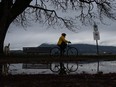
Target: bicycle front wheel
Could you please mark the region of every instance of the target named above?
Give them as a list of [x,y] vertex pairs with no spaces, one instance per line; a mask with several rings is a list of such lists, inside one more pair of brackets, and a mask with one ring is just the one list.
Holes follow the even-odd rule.
[[67,63],[67,69],[69,72],[73,72],[77,71],[78,67],[78,63]]
[[50,66],[50,70],[53,72],[58,73],[60,70],[60,63],[51,63]]
[[70,56],[78,56],[78,50],[76,48],[72,47],[70,47],[67,51],[67,55]]

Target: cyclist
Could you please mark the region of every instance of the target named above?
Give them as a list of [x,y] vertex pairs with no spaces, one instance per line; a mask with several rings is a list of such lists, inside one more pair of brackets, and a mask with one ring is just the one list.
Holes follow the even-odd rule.
[[60,48],[61,49],[61,53],[64,52],[67,45],[67,43],[71,43],[71,42],[65,39],[66,35],[65,33],[62,33],[60,38],[59,39],[57,44]]

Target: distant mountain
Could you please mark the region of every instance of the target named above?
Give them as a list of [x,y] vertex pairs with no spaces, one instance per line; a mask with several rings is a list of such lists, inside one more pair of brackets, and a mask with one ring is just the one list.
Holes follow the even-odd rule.
[[[97,46],[96,45],[84,44],[74,44],[72,45],[78,49],[80,53],[97,53]],[[105,53],[106,54],[116,54],[116,47],[114,46],[98,46],[99,53],[101,54]]]
[[[84,54],[82,53],[88,54],[88,53],[92,54],[96,54],[97,50],[97,49],[96,45],[86,44],[71,44],[70,46],[74,47],[78,49],[79,54]],[[100,46],[102,45],[98,46],[99,50],[99,53],[102,54],[116,54],[116,47],[114,46]],[[39,46],[40,47],[54,47],[58,45],[54,44],[50,44],[44,43]]]
[[53,44],[43,43],[39,46],[37,47],[53,47],[57,45],[55,44]]

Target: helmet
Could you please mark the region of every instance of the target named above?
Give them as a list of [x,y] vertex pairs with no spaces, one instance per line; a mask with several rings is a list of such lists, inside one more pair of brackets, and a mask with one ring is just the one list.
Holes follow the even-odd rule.
[[62,36],[66,36],[66,34],[64,33],[62,33]]

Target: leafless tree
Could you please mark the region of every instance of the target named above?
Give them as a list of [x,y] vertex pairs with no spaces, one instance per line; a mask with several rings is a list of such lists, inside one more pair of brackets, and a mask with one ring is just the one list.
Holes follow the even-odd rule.
[[[106,17],[110,19],[116,20],[116,4],[115,0],[0,0],[0,53],[3,53],[3,45],[6,33],[7,33],[9,27],[12,22],[16,23],[17,22],[24,26],[28,24],[29,21],[39,21],[39,23],[44,23],[48,24],[48,26],[58,25],[59,26],[64,26],[69,29],[72,30],[74,30],[76,23],[77,20],[81,22],[83,24],[89,23],[91,24],[99,19],[102,23],[105,17],[106,19]],[[61,13],[65,14],[69,13],[72,15],[65,16],[67,17],[59,15],[59,12],[61,15]],[[73,13],[71,12],[75,12],[74,16],[72,16]]]

